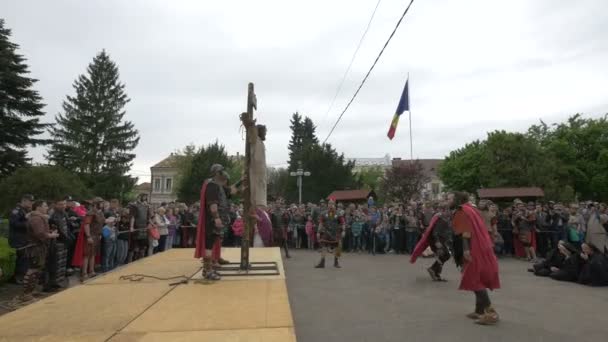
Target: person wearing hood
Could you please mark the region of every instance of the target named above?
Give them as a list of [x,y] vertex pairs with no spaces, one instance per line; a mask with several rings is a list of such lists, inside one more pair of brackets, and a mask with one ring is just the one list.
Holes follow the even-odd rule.
[[551,272],[549,276],[553,279],[560,281],[576,282],[579,276],[580,271],[581,267],[581,261],[578,249],[573,245],[567,242],[561,241],[561,243],[558,243],[558,248],[559,252],[563,257],[564,259],[561,267],[554,266],[549,268]]
[[581,259],[581,271],[578,278],[578,282],[581,284],[593,286],[608,286],[608,258],[600,251],[598,247],[592,244],[584,243],[582,245],[582,250],[580,255]]
[[55,230],[51,231],[49,225],[47,211],[48,213],[48,206],[46,202],[40,200],[33,203],[31,212],[28,217],[27,226],[27,238],[28,244],[25,249],[28,260],[28,269],[23,280],[23,294],[18,298],[23,302],[27,302],[34,299],[32,295],[37,285],[46,261],[48,245],[50,241],[59,237],[59,233]]
[[547,253],[547,258],[541,262],[534,264],[533,266],[529,271],[534,273],[537,276],[547,277],[551,275],[551,273],[564,267],[565,262],[567,254],[566,252],[562,252],[563,247],[571,253],[576,253],[576,247],[570,243],[560,240],[557,247]]

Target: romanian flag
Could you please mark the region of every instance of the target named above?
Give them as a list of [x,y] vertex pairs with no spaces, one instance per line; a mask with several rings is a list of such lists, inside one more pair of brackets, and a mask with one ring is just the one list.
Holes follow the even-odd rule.
[[409,78],[406,82],[403,92],[396,111],[387,135],[389,139],[393,139],[396,131],[400,116],[406,111],[409,111],[409,86],[408,88]]

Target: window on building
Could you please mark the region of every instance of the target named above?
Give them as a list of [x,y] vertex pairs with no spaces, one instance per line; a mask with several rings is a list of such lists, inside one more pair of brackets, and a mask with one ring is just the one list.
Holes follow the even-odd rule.
[[440,184],[438,183],[432,183],[432,194],[434,195],[438,195],[440,192]]
[[154,192],[160,192],[161,190],[161,179],[155,179],[154,182]]
[[167,178],[165,181],[165,189],[167,192],[171,192],[172,190],[172,180],[171,178]]

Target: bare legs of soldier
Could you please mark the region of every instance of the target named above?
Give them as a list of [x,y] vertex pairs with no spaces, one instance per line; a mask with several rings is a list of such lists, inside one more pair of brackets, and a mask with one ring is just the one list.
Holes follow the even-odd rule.
[[[320,249],[321,253],[321,258],[319,262],[315,267],[316,268],[325,268],[325,259],[327,252],[333,252],[329,249],[333,248],[331,246],[324,244],[322,244]],[[339,258],[341,255],[341,246],[339,245],[334,247],[333,246],[334,262],[334,267],[337,268],[341,268],[340,264],[339,263]]]

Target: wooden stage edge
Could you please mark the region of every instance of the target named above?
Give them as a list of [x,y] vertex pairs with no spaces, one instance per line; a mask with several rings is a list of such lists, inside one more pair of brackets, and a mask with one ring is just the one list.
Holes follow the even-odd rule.
[[[282,342],[296,341],[293,319],[289,302],[282,259],[279,248],[251,248],[250,253],[250,262],[276,262],[280,274],[269,276],[231,276],[210,284],[199,282],[201,262],[193,258],[193,249],[173,249],[132,263],[10,313],[0,316],[0,341],[115,341],[177,341]],[[124,280],[120,277],[134,274],[141,274],[164,278],[184,276],[189,279],[188,284],[170,285],[180,280],[161,280],[146,278],[139,281]],[[232,262],[238,262],[240,258],[240,248],[223,248],[222,256]]]

